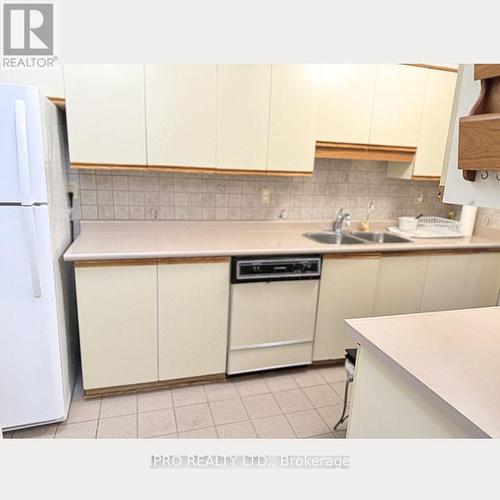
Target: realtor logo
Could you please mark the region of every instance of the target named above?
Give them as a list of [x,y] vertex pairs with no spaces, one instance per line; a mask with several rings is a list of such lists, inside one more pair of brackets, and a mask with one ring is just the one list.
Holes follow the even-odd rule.
[[54,53],[54,13],[53,4],[17,3],[3,4],[3,51],[5,56],[52,56]]

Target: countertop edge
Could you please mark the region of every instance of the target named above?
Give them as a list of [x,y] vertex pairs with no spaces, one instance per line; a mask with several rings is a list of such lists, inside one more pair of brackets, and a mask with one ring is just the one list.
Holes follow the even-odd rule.
[[446,414],[449,418],[462,427],[474,438],[494,438],[499,436],[492,436],[478,426],[456,408],[440,396],[380,348],[365,337],[354,327],[350,324],[350,320],[346,319],[345,321],[349,328],[352,336],[358,344],[370,351],[376,357],[399,375],[417,391],[422,396],[430,400]]
[[210,250],[188,250],[144,252],[135,252],[79,253],[67,251],[63,254],[63,259],[68,262],[96,260],[149,259],[192,257],[223,257],[254,255],[312,254],[328,255],[333,254],[364,254],[399,252],[409,253],[416,252],[437,252],[445,250],[468,251],[466,250],[496,249],[500,250],[500,242],[460,243],[439,243],[419,244],[415,246],[411,244],[367,244],[361,248],[357,245],[340,245],[334,248],[320,248],[316,247],[298,248],[275,248],[261,249],[250,248],[246,249]]

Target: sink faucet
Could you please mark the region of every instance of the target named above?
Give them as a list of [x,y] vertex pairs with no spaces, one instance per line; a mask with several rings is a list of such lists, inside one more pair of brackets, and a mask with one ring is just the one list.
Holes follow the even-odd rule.
[[343,221],[349,222],[351,218],[350,213],[341,208],[338,212],[336,218],[336,219],[333,223],[332,228],[334,232],[339,233],[342,231]]

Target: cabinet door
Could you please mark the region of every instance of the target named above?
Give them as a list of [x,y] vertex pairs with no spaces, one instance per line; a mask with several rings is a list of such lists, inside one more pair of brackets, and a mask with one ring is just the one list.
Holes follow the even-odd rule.
[[269,138],[267,169],[272,171],[313,172],[315,153],[319,74],[319,69],[318,65],[296,64],[294,65],[272,65],[272,74]]
[[428,260],[428,256],[409,256],[382,257],[380,261],[375,300],[374,315],[378,316],[415,313],[419,312]]
[[497,304],[500,288],[500,253],[479,253],[470,255],[469,265],[462,303],[462,308],[472,308],[494,306]]
[[229,262],[212,262],[211,263],[175,264],[159,264],[158,269],[159,339],[159,379],[165,380],[224,373],[226,368],[229,304]]
[[99,65],[64,65],[64,78],[66,98],[66,109],[70,155],[70,163],[146,165],[146,147],[144,73],[144,65],[126,65],[103,64]]
[[370,143],[378,145],[409,146],[417,147],[427,76],[427,69],[423,68],[405,65],[393,64],[389,65],[379,65],[377,69],[377,75],[375,96],[371,126]]
[[327,64],[322,66],[322,71],[318,112],[317,133],[316,137],[318,141],[367,144],[369,142],[372,113],[375,91],[376,65]]
[[450,125],[456,82],[456,73],[447,71],[433,70],[428,70],[428,76],[416,156],[412,175],[419,176],[427,176],[436,177],[441,176],[445,157],[446,146]]
[[421,307],[421,312],[426,312],[458,309],[462,307],[463,295],[467,277],[470,255],[430,255],[426,275]]
[[0,68],[0,83],[8,83],[35,86],[39,88],[41,94],[50,98],[64,98],[64,90],[62,70],[62,66],[57,66],[47,69],[36,69],[20,68],[12,69]]
[[76,267],[76,285],[83,381],[84,389],[92,389],[148,382],[158,380],[157,344],[157,285],[155,265],[123,265],[125,266]]
[[314,360],[340,359],[344,356],[346,348],[353,347],[355,343],[344,320],[357,317],[372,316],[374,301],[379,259],[366,257],[365,258],[325,259],[323,265],[320,289],[313,357]]
[[271,83],[271,65],[219,65],[218,69],[217,82],[217,169],[267,170],[267,158],[269,127],[269,118]]
[[216,65],[163,65],[155,64],[145,66],[147,141],[148,165],[171,166],[206,167],[216,168]]

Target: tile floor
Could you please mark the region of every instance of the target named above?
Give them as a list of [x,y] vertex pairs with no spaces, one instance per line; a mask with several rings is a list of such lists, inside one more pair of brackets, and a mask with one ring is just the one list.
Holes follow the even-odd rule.
[[234,377],[224,382],[95,399],[84,400],[81,379],[76,383],[67,422],[9,432],[4,436],[14,438],[344,438],[347,421],[336,431],[332,430],[341,413],[345,378],[345,369],[341,366],[289,369],[255,375]]

